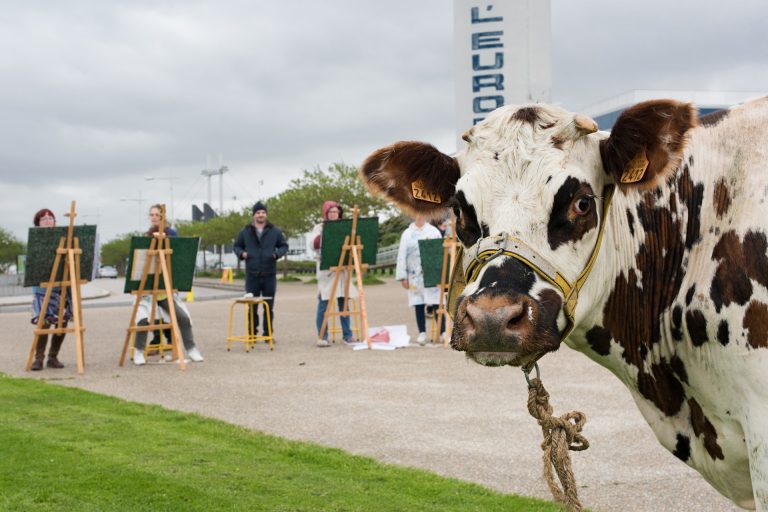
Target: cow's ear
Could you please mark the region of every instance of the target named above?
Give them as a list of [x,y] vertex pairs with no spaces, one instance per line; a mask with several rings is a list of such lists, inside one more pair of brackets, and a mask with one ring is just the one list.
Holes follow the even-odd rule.
[[600,142],[601,157],[605,171],[613,177],[619,187],[649,189],[657,186],[678,168],[680,163],[689,130],[696,126],[696,110],[691,103],[683,103],[671,100],[653,100],[638,104],[624,111],[615,123],[609,138]]
[[420,213],[430,217],[444,215],[448,199],[453,196],[456,183],[460,176],[460,170],[455,159],[441,152],[431,145],[419,142],[404,141],[377,150],[366,159],[360,170],[361,177],[371,191],[375,194],[383,196],[411,214]]

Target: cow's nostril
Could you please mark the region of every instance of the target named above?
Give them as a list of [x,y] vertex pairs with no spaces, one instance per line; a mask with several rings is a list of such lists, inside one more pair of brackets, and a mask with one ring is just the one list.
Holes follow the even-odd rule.
[[472,333],[476,330],[475,325],[470,313],[468,309],[461,323],[465,333],[468,334]]
[[524,318],[524,309],[522,305],[518,303],[507,307],[505,313],[508,318],[506,326],[507,330],[518,330],[520,321]]

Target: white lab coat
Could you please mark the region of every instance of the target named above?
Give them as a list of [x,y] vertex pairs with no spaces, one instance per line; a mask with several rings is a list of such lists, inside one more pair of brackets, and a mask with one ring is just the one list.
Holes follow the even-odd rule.
[[425,288],[418,243],[419,240],[441,238],[441,233],[437,228],[426,222],[420,229],[412,222],[401,236],[396,267],[396,279],[400,281],[407,278],[409,284],[408,293],[409,307],[424,304],[434,305],[439,303],[439,287]]

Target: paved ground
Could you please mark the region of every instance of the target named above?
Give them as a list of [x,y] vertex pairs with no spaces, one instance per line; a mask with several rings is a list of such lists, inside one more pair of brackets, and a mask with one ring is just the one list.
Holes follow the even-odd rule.
[[[124,279],[97,279],[82,286],[81,291],[83,298],[83,308],[90,308],[111,307],[120,305],[127,306],[132,305],[132,296],[123,293]],[[195,286],[193,290],[193,298],[198,301],[213,300],[232,297],[241,294],[238,287],[218,286],[218,279],[198,279],[197,281],[209,283],[210,287]],[[29,293],[25,295],[7,296],[0,297],[0,313],[11,312],[29,311],[32,298],[31,288],[25,288]]]
[[[279,285],[276,308],[276,348],[273,353],[262,347],[247,355],[240,346],[227,353],[225,340],[229,300],[196,301],[190,305],[196,338],[207,360],[181,373],[173,363],[121,367],[117,364],[130,311],[122,295],[111,296],[112,306],[86,310],[86,376],[75,374],[73,342],[67,338],[61,357],[68,368],[25,374],[21,368],[33,337],[27,312],[0,313],[0,371],[13,375],[38,378],[133,400],[206,415],[288,438],[306,440],[373,457],[384,462],[419,467],[512,493],[551,498],[541,476],[540,431],[525,409],[526,387],[520,371],[508,368],[490,369],[466,361],[462,354],[441,348],[415,347],[393,351],[353,351],[344,345],[323,349],[314,347],[315,286],[291,283]],[[584,430],[592,446],[588,451],[574,454],[574,467],[583,504],[596,511],[739,511],[657,443],[626,390],[611,374],[585,357],[565,347],[542,360],[542,377],[551,395],[556,415],[574,409],[585,412],[589,420]],[[416,331],[412,312],[405,304],[405,294],[396,282],[366,288],[366,296],[372,325],[407,323],[412,334]]]

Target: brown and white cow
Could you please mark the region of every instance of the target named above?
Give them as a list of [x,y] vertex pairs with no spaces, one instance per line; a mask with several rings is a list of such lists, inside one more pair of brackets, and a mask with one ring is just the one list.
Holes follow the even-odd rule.
[[373,191],[388,197],[405,210],[443,216],[451,207],[459,217],[457,232],[463,247],[467,282],[456,307],[452,346],[483,365],[529,365],[564,342],[612,371],[629,389],[642,413],[665,448],[700,472],[713,487],[744,508],[768,509],[768,97],[698,120],[693,105],[667,100],[644,102],[624,111],[610,134],[599,132],[593,120],[550,105],[503,106],[464,135],[468,147],[452,158],[425,143],[403,141],[376,151],[364,163],[360,174]]

